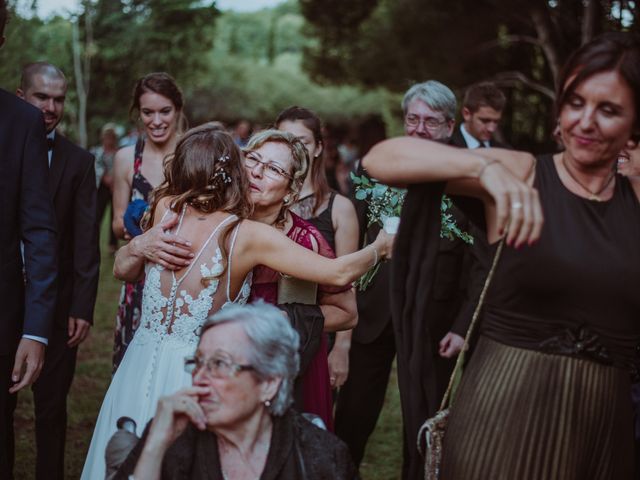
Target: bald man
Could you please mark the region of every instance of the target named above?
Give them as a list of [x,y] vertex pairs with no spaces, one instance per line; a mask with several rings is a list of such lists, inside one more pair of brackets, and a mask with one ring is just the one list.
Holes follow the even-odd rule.
[[66,400],[73,379],[78,345],[86,339],[92,322],[98,282],[99,264],[94,158],[90,153],[73,144],[55,129],[63,117],[67,88],[66,78],[58,68],[48,63],[31,63],[23,68],[20,87],[16,90],[17,95],[41,110],[44,117],[48,147],[49,180],[48,191],[54,205],[57,231],[58,281],[59,286],[54,313],[54,323],[46,351],[42,373],[33,386],[36,424],[36,479],[64,479],[64,453],[67,417]]

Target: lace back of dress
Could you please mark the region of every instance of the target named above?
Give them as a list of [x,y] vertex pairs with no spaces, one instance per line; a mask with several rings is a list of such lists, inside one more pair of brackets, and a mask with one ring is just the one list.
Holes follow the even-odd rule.
[[[196,339],[201,326],[208,316],[220,309],[229,301],[230,270],[229,265],[232,258],[238,225],[231,234],[231,247],[228,253],[228,260],[223,259],[218,240],[224,229],[238,217],[230,214],[214,228],[195,254],[195,256],[187,269],[177,273],[167,270],[155,264],[148,268],[143,303],[143,312],[144,326],[161,335],[177,336],[184,340]],[[174,233],[179,234],[186,213],[183,211],[178,225]]]

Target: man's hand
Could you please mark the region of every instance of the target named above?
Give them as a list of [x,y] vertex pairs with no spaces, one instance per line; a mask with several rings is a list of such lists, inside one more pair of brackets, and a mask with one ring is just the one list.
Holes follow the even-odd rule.
[[461,352],[464,345],[464,338],[457,334],[452,332],[448,332],[439,343],[439,353],[441,357],[446,358],[452,358],[456,356]]
[[37,379],[41,371],[44,361],[45,345],[40,342],[25,338],[21,338],[16,354],[12,374],[12,381],[16,383],[9,390],[10,393],[15,393],[23,388],[33,384]]
[[194,255],[191,249],[192,243],[182,238],[167,231],[179,223],[179,216],[174,213],[170,213],[164,221],[132,240],[131,248],[133,253],[143,257],[150,261],[158,264],[169,270],[179,270],[189,265]]
[[68,317],[68,331],[69,339],[67,343],[68,347],[72,348],[75,347],[81,343],[88,337],[91,326],[89,322],[83,319],[72,317]]

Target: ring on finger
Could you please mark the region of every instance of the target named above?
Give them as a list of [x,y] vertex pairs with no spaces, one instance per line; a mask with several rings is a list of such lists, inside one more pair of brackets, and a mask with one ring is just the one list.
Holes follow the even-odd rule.
[[511,209],[514,210],[522,209],[523,207],[523,203],[518,201],[516,201],[511,203]]

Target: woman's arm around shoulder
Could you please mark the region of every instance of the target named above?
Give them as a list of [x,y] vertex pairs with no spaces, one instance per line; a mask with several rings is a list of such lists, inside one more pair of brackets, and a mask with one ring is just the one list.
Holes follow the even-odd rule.
[[[167,197],[159,201],[152,220],[152,225],[156,225],[142,234],[135,237],[116,252],[113,270],[114,277],[122,281],[133,282],[140,280],[144,274],[144,266],[147,259],[171,269],[177,269],[170,267],[164,259],[167,252],[160,248],[153,248],[158,241],[162,242],[167,235],[173,237],[174,241],[178,241],[187,248],[173,247],[175,250],[186,251],[189,246],[185,240],[172,234],[164,234],[164,230],[173,227],[178,221],[178,216],[174,215],[163,220],[165,213],[169,207],[171,199]],[[184,268],[184,264],[176,268]],[[191,254],[189,249],[187,255]]]
[[316,283],[337,286],[343,286],[353,281],[368,270],[373,265],[374,261],[390,257],[393,244],[393,237],[382,233],[373,244],[360,251],[335,259],[329,259],[321,256],[297,244],[288,238],[281,232],[272,227],[249,220],[243,220],[240,226],[234,257],[234,274],[245,274],[257,265],[265,265],[279,272]]

